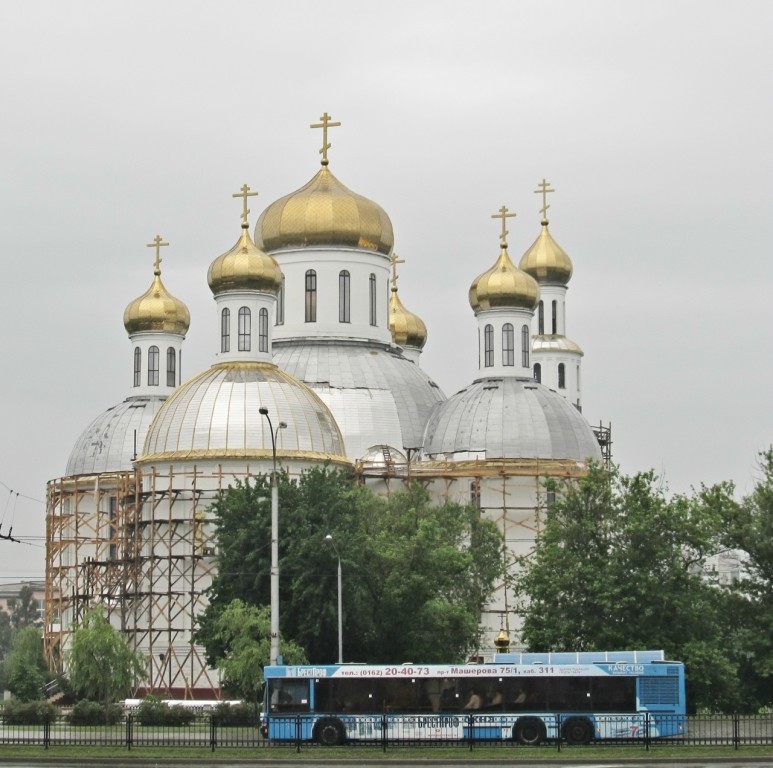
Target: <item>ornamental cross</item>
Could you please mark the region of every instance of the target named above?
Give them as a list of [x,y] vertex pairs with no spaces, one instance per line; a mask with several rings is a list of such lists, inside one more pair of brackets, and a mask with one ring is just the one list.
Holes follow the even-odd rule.
[[517,215],[515,212],[509,213],[507,208],[503,205],[499,210],[499,213],[491,215],[492,219],[501,218],[502,222],[501,235],[501,246],[506,249],[507,246],[507,239],[508,231],[506,228],[506,219]]
[[148,247],[156,249],[156,258],[154,264],[154,269],[156,274],[160,274],[160,265],[162,260],[160,256],[160,248],[170,245],[168,242],[163,242],[161,236],[157,235],[152,243],[146,245]]
[[397,282],[398,278],[397,273],[397,264],[405,263],[405,259],[399,259],[396,253],[393,252],[390,258],[390,261],[392,272],[391,282],[392,286],[392,291],[397,291]]
[[323,128],[323,145],[319,152],[322,156],[322,165],[327,167],[328,163],[327,150],[332,146],[328,141],[327,130],[331,127],[341,127],[341,122],[330,122],[331,118],[326,111],[320,119],[322,122],[318,124],[311,124],[310,127],[314,129],[319,128]]
[[243,199],[243,210],[241,215],[242,221],[242,225],[245,227],[249,226],[247,218],[250,210],[247,206],[248,201],[247,198],[251,196],[256,196],[260,193],[250,191],[250,187],[245,183],[241,189],[240,192],[232,194],[233,198],[242,197]]
[[547,194],[556,191],[553,189],[549,188],[549,183],[543,178],[542,182],[537,185],[541,188],[533,192],[536,194],[542,194],[543,202],[543,206],[540,210],[544,221],[547,221],[547,211],[550,206],[547,203]]

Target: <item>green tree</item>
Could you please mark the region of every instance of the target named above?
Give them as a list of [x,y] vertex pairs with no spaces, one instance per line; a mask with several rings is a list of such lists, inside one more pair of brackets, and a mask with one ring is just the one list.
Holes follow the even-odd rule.
[[21,629],[15,633],[13,645],[5,661],[5,670],[6,686],[16,698],[22,701],[33,701],[43,698],[43,687],[46,682],[45,662],[43,657],[41,635],[38,629],[30,626]]
[[[219,612],[207,627],[207,647],[211,649],[221,676],[223,687],[232,694],[251,702],[259,701],[263,686],[263,667],[270,663],[270,634],[271,630],[270,609],[265,606],[248,605],[238,599],[232,601]],[[306,658],[302,648],[293,642],[283,640],[280,644],[280,651],[286,663],[295,664],[306,663]]]
[[[433,505],[426,490],[417,485],[384,501],[354,481],[348,473],[319,467],[305,472],[296,483],[283,478],[280,487],[280,627],[282,636],[303,646],[312,664],[337,659],[337,553],[324,537],[331,534],[341,558],[343,574],[344,659],[391,663],[420,658],[424,661],[456,661],[477,644],[479,615],[495,579],[501,572],[501,538],[494,524],[481,520],[475,509],[453,504]],[[200,620],[199,640],[206,646],[208,662],[215,663],[221,651],[212,641],[211,627],[218,614],[235,598],[251,605],[266,605],[270,591],[270,485],[264,477],[239,484],[223,493],[211,508],[217,523],[219,566],[210,594],[210,605]]]
[[26,584],[20,588],[18,597],[10,598],[8,602],[11,624],[14,630],[19,630],[31,626],[42,627],[42,620],[39,613],[38,606],[38,602],[34,595],[34,591],[32,587]]
[[85,698],[102,702],[107,715],[112,703],[127,696],[145,676],[145,661],[143,656],[130,648],[125,637],[111,626],[96,607],[88,612],[73,634],[72,643],[67,655],[70,684],[75,693]]
[[520,559],[522,570],[517,588],[524,616],[523,639],[530,650],[586,650],[663,648],[669,658],[680,658],[686,665],[689,695],[691,706],[730,710],[739,704],[740,689],[732,642],[732,628],[728,623],[729,596],[716,585],[709,567],[710,558],[721,551],[720,535],[724,516],[734,504],[731,484],[705,488],[691,495],[669,498],[652,471],[626,477],[596,465],[581,480],[548,484],[557,496],[547,511],[545,526],[532,555]]
[[744,682],[744,703],[746,708],[752,710],[773,704],[773,447],[760,454],[760,476],[752,493],[743,499],[741,503],[730,508],[725,518],[723,540],[727,547],[735,551],[742,565],[743,575],[733,586],[734,597],[731,618],[735,631],[735,639],[740,675]]

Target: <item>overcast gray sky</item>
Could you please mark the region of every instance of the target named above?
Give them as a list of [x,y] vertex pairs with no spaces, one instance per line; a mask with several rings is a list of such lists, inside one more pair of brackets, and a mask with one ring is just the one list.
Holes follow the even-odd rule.
[[573,260],[575,271],[567,298],[568,334],[583,347],[584,412],[591,423],[612,423],[615,459],[626,474],[654,467],[673,492],[730,479],[748,493],[755,477],[757,453],[773,442],[771,292],[773,285],[772,2],[760,2],[470,1],[184,2],[37,2],[0,4],[0,252],[2,260],[1,341],[0,515],[24,545],[0,540],[0,579],[43,575],[45,481],[63,475],[72,445],[94,417],[130,394],[132,353],[122,323],[123,308],[151,284],[153,251],[144,246],[160,233],[169,243],[162,266],[165,285],[191,309],[192,321],[183,356],[184,379],[212,364],[216,340],[215,308],[205,280],[209,262],[232,245],[239,233],[240,201],[230,198],[245,181],[261,194],[251,201],[251,223],[269,202],[305,184],[319,168],[320,134],[308,128],[326,110],[343,126],[331,131],[330,168],[345,185],[381,204],[393,221],[403,303],[425,319],[430,336],[421,364],[449,396],[476,378],[476,324],[466,296],[471,281],[496,261],[500,223],[489,218],[503,203],[519,215],[508,222],[510,253],[516,261],[539,233],[539,180],[551,181],[551,233]]

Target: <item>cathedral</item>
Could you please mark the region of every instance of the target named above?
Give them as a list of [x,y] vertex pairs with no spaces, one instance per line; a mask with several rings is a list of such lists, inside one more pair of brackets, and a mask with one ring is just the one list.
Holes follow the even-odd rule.
[[434,499],[472,503],[499,527],[506,543],[501,577],[483,614],[480,656],[491,657],[497,634],[516,635],[518,623],[507,593],[515,558],[531,550],[547,503],[544,478],[582,476],[588,461],[608,459],[609,431],[592,429],[582,414],[581,347],[566,336],[566,294],[574,266],[548,229],[547,181],[541,183],[542,219],[539,235],[516,264],[508,251],[507,207],[492,217],[501,221],[498,247],[470,286],[468,299],[478,330],[478,372],[474,382],[450,397],[421,369],[421,357],[428,335],[424,322],[400,301],[393,227],[388,214],[376,203],[347,188],[330,170],[328,130],[338,125],[325,113],[314,127],[322,131],[321,167],[307,184],[269,204],[250,231],[248,200],[254,194],[246,184],[233,197],[241,200],[241,222],[234,245],[211,262],[206,277],[215,301],[219,343],[210,368],[184,380],[180,356],[190,322],[189,310],[161,281],[162,237],[156,237],[153,281],[147,291],[127,305],[123,319],[132,352],[126,398],[97,417],[76,440],[63,475],[47,484],[45,647],[50,666],[60,669],[76,623],[96,604],[148,659],[148,691],[175,698],[216,697],[220,681],[191,637],[217,565],[217,544],[208,509],[217,494],[238,479],[271,472],[274,462],[292,477],[319,463],[351,469],[376,493],[388,495],[416,478],[428,487]]

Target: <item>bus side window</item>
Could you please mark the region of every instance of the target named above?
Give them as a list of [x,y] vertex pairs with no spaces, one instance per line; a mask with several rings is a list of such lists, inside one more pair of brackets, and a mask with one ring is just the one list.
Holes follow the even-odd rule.
[[301,680],[276,680],[271,683],[270,702],[271,711],[281,712],[282,711],[309,711],[309,682]]

